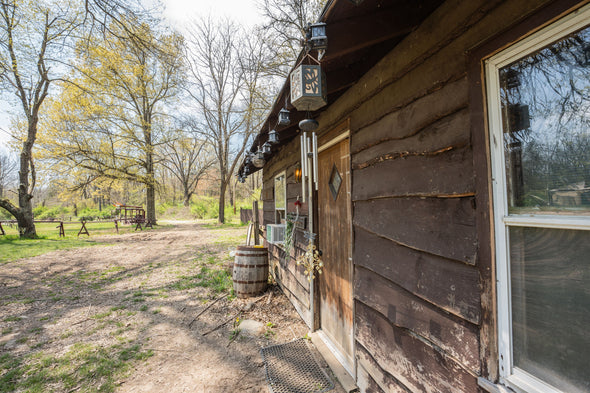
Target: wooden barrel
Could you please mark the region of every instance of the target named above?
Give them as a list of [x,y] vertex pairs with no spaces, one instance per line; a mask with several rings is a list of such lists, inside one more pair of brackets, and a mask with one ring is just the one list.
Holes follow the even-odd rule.
[[232,275],[234,292],[237,297],[243,298],[256,295],[262,292],[267,288],[269,271],[268,256],[268,249],[263,247],[243,246],[238,246],[235,255]]

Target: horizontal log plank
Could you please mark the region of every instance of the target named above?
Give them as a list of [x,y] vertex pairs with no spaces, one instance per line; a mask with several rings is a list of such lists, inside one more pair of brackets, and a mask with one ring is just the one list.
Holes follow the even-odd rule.
[[387,160],[363,169],[353,170],[353,186],[352,201],[366,200],[376,198],[399,196],[456,196],[474,195],[475,182],[473,168],[473,158],[471,148],[465,147],[431,155],[423,155],[404,157]]
[[[469,112],[466,108],[451,112],[449,115],[442,116],[433,112],[431,121],[423,128],[418,129],[418,132],[412,132],[402,137],[380,138],[378,142],[371,141],[371,146],[361,150],[352,155],[352,164],[353,168],[361,168],[370,165],[371,161],[387,155],[398,155],[405,152],[427,152],[438,151],[450,146],[466,146],[470,144],[470,129]],[[365,134],[363,130],[358,135]],[[364,139],[369,141],[369,137]]]
[[[442,119],[456,113],[467,106],[468,92],[467,78],[462,78],[457,81],[447,84],[440,89],[428,94],[385,116],[376,122],[358,130],[354,135],[351,142],[351,150],[354,155],[371,147],[387,141],[397,141],[409,138],[420,133],[421,130],[428,131],[432,134],[430,139],[439,138],[451,128],[454,134],[459,136],[462,141],[469,141],[468,117],[465,113],[454,123],[448,129],[443,122],[440,128],[435,128],[431,130],[425,130],[438,120]],[[374,152],[368,152],[355,158],[354,164],[379,155],[379,148]],[[422,142],[418,140],[422,138],[414,138],[404,144],[412,149],[419,143],[423,143],[428,150],[428,141]],[[383,146],[383,151],[391,150],[390,145]],[[435,140],[429,143],[433,146],[438,142]],[[458,137],[452,135],[451,140]],[[448,145],[448,141],[442,145]],[[400,150],[404,150],[403,146]]]
[[459,261],[474,264],[477,247],[473,197],[465,198],[389,198],[354,202],[354,224],[379,235],[412,248]]
[[390,374],[381,369],[377,363],[372,357],[370,353],[361,345],[357,343],[356,350],[356,355],[358,367],[357,370],[358,375],[357,386],[364,392],[410,393],[412,393]]
[[273,272],[273,276],[277,282],[280,282],[282,286],[289,290],[298,301],[299,303],[303,305],[305,309],[309,308],[309,291],[308,287],[302,286],[293,273],[283,264],[279,262],[280,263],[273,263],[272,266]]
[[372,270],[413,294],[432,303],[445,310],[475,324],[479,323],[480,317],[479,286],[479,274],[475,267],[436,256],[399,245],[394,242],[371,233],[359,227],[355,227],[354,261],[357,266]]
[[[408,292],[375,273],[360,267],[356,269],[354,284],[355,292],[355,298],[368,305],[388,319],[390,323],[401,328],[409,330],[440,347],[445,353],[476,373],[479,368],[479,351],[478,330],[476,326],[458,318],[450,315]],[[477,279],[473,285],[477,288]]]
[[446,356],[437,348],[431,346],[426,342],[417,338],[405,330],[392,325],[380,314],[361,302],[356,301],[356,339],[371,355],[380,367],[398,380],[412,392],[437,393],[472,393],[478,391],[477,379],[476,375],[467,371],[452,359]]

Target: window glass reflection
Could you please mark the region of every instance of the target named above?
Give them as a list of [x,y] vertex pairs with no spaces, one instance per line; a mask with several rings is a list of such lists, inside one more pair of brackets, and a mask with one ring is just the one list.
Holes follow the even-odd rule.
[[501,103],[503,122],[508,205],[510,213],[570,214],[590,214],[590,28],[586,28],[505,67],[500,70]]

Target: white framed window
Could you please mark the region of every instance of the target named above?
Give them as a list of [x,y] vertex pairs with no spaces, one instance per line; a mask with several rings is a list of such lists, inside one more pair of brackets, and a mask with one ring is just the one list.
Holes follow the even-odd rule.
[[501,382],[518,392],[535,393],[590,393],[590,372],[586,369],[590,361],[590,6],[586,6],[490,58],[485,65],[492,173],[498,303],[498,339]]
[[275,213],[275,223],[279,224],[284,223],[286,216],[286,172],[284,171],[275,177],[274,182],[274,191]]

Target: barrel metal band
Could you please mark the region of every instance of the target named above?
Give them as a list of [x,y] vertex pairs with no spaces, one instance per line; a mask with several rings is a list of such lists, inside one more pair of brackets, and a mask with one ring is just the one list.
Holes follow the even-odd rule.
[[267,252],[261,253],[244,254],[242,253],[237,252],[233,255],[238,256],[256,257],[262,257],[266,256]]
[[256,268],[268,266],[268,264],[267,263],[263,264],[254,265],[240,264],[234,263],[234,266],[248,268]]
[[251,281],[243,281],[233,280],[234,283],[245,284],[250,284],[265,283],[269,280],[266,279],[265,280]]

